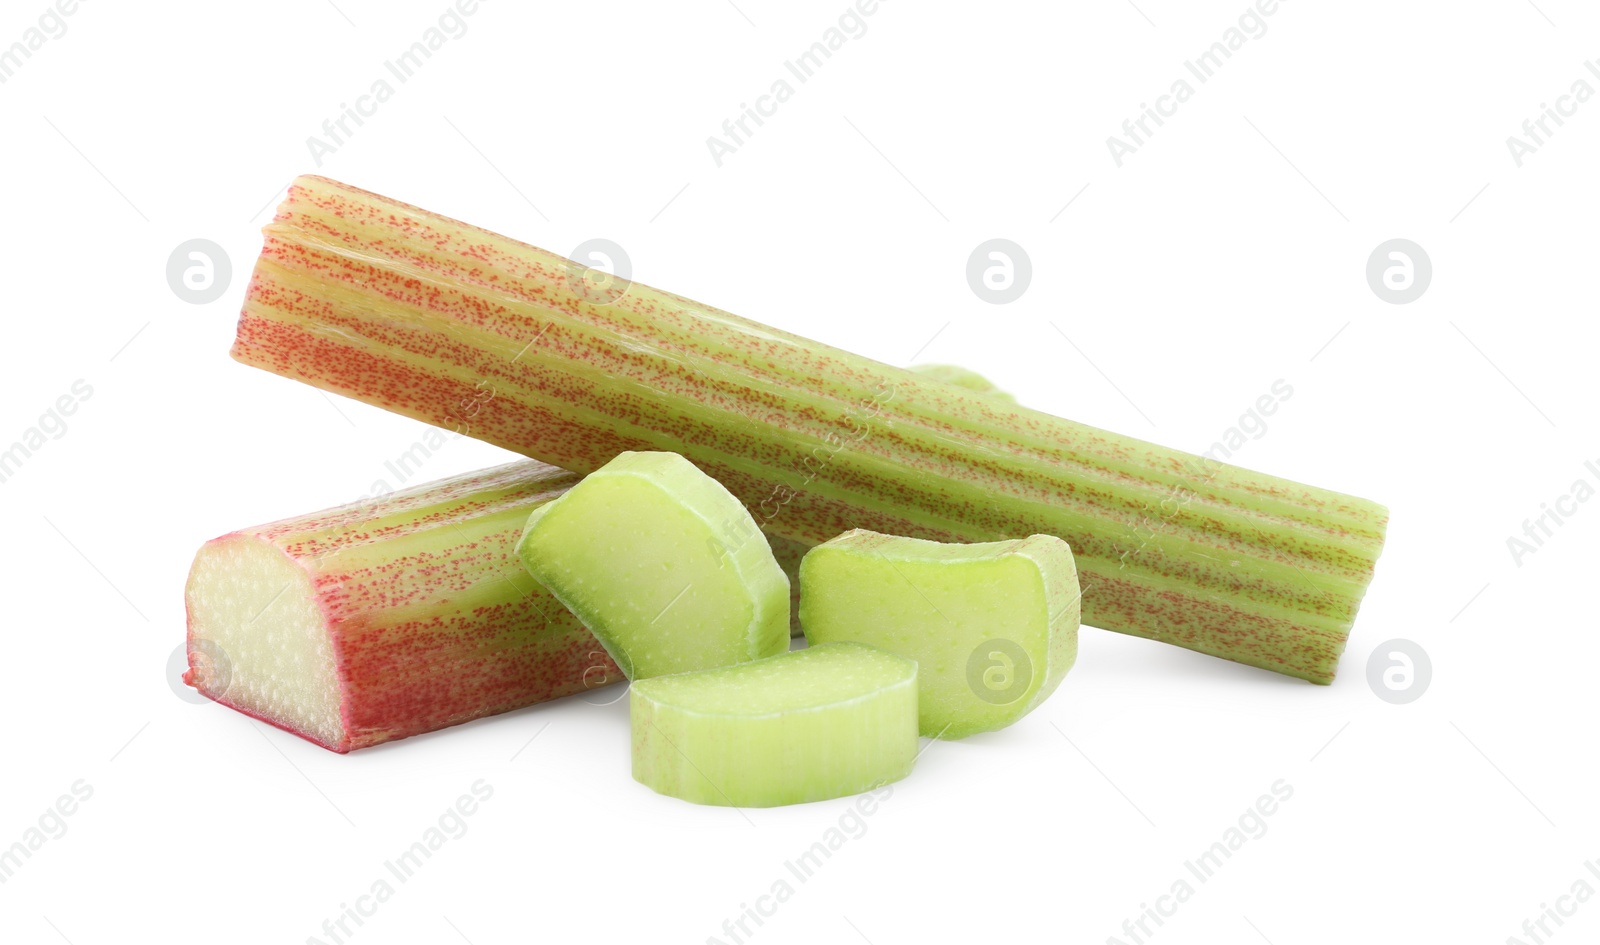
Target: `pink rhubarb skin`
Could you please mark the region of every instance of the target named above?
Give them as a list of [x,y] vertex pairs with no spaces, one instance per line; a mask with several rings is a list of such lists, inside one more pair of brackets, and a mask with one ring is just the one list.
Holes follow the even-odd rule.
[[[566,492],[581,476],[537,462],[525,461],[425,485],[381,498],[234,532],[207,543],[207,548],[240,541],[269,543],[309,579],[312,603],[331,644],[338,695],[339,734],[331,738],[296,725],[292,717],[241,702],[241,666],[221,674],[196,634],[198,560],[189,584],[190,668],[183,680],[211,699],[341,753],[524,707],[621,680],[621,672],[586,628],[525,573],[513,550],[530,511]],[[264,624],[275,617],[270,608],[255,619]]]
[[1078,559],[1084,623],[1158,640],[1318,682],[1330,682],[1383,543],[1388,511],[1376,503],[1256,473],[1072,422],[832,348],[642,284],[597,288],[577,263],[488,231],[326,179],[301,177],[266,232],[231,352],[239,361],[486,440],[569,469],[590,472],[624,450],[679,451],[738,496],[768,533],[808,547],[855,528],[941,541],[986,541],[1048,533],[1065,539]]

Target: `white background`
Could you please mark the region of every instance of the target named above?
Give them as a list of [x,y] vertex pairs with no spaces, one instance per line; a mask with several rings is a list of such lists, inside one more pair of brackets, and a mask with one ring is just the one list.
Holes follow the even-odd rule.
[[[574,4],[490,2],[318,169],[305,142],[439,18],[445,2],[88,3],[0,88],[4,328],[0,446],[21,435],[80,378],[94,393],[3,485],[6,667],[0,846],[16,841],[78,779],[94,794],[0,889],[0,938],[91,945],[158,936],[236,942],[305,942],[360,895],[478,778],[494,797],[347,942],[706,941],[784,877],[795,892],[746,942],[1106,941],[1159,896],[1279,778],[1294,797],[1147,942],[1503,942],[1574,886],[1600,851],[1594,797],[1595,552],[1600,502],[1589,502],[1519,567],[1505,541],[1584,479],[1596,483],[1594,273],[1600,103],[1588,102],[1518,168],[1505,141],[1600,59],[1600,15],[1574,0],[1407,4],[1290,2],[1119,169],[1105,143],[1236,21],[1244,1],[944,4],[892,0],[719,169],[705,142],[838,18],[845,0]],[[782,867],[838,823],[850,800],[740,813],[661,798],[629,778],[626,706],[564,701],[343,757],[173,692],[165,667],[183,636],[182,582],[195,547],[222,532],[361,497],[425,431],[418,424],[232,363],[226,353],[262,226],[291,176],[313,170],[564,252],[595,236],[626,246],[637,278],[888,362],[960,362],[994,377],[1029,405],[1180,448],[1203,451],[1279,378],[1294,394],[1235,458],[1242,464],[1388,503],[1389,544],[1331,689],[1085,627],[1078,664],[1052,700],[1008,731],[928,747],[916,770],[806,884]],[[987,305],[965,283],[967,254],[990,237],[1014,239],[1032,256],[1032,287],[1012,305]],[[1433,259],[1433,284],[1417,302],[1393,306],[1367,287],[1367,255],[1394,236],[1417,240]],[[1413,639],[1432,656],[1433,684],[1418,701],[1395,707],[1368,688],[1367,659],[1391,638]],[[225,246],[234,276],[220,301],[191,306],[167,287],[167,255],[193,237]],[[502,462],[508,454],[460,439],[430,458],[423,479]],[[0,45],[22,38],[46,4],[6,0]],[[1594,941],[1600,905],[1584,904],[1547,941]]]

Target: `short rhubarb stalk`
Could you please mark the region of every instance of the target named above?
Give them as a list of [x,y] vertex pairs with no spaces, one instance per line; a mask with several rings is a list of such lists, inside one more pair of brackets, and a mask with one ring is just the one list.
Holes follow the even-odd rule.
[[810,545],[855,528],[940,541],[985,541],[1047,534],[1067,540],[1078,561],[1084,622],[1324,683],[1330,682],[1382,545],[1388,512],[1376,503],[1256,473],[1068,421],[826,346],[645,285],[595,279],[587,268],[535,247],[330,180],[298,178],[269,227],[239,323],[233,354],[240,361],[474,436],[578,472],[591,472],[624,450],[676,450],[729,488],[768,533]]
[[190,668],[184,680],[212,699],[340,753],[542,702],[618,680],[622,674],[583,625],[525,573],[513,550],[529,513],[562,494],[581,477],[540,463],[525,461],[400,492],[385,497],[234,532],[204,544],[194,560],[186,591]]

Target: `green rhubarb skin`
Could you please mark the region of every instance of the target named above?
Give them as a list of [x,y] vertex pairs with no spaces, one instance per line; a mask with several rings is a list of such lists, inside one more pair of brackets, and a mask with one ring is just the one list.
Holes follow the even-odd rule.
[[925,364],[910,366],[909,371],[934,379],[998,398],[1010,403],[1016,403],[1015,396],[1001,389],[986,377],[970,369],[958,365],[938,364]]
[[704,669],[771,656],[788,650],[791,590],[764,537],[744,507],[723,487],[676,453],[627,451],[530,516],[516,550],[528,572],[583,621],[630,679]]
[[945,542],[993,541],[1046,533],[1067,540],[1078,560],[1084,621],[1322,683],[1330,682],[1382,546],[1388,511],[1376,503],[1246,470],[1044,414],[997,398],[854,355],[639,283],[596,285],[586,268],[547,251],[333,181],[306,176],[296,180],[266,233],[231,352],[239,361],[449,428],[579,472],[591,472],[625,450],[676,450],[732,491],[767,533],[812,546],[855,527]]
[[657,792],[701,804],[743,807],[765,807],[821,800],[859,793],[908,775],[918,754],[917,664],[876,647],[835,642],[731,667],[639,680],[630,687],[633,777]]
[[994,543],[949,544],[855,530],[814,548],[802,561],[800,618],[809,644],[851,641],[875,645],[916,661],[919,666],[919,715],[921,735],[954,739],[1007,726],[1033,710],[1058,687],[1077,655],[1080,593],[1072,555],[1065,543],[1049,535]]

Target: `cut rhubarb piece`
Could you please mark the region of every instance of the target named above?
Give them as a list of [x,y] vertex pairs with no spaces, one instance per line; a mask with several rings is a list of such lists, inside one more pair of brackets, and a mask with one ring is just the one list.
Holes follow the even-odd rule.
[[630,691],[633,777],[657,792],[701,804],[743,807],[767,807],[828,799],[859,793],[908,775],[917,755],[917,664],[883,650],[850,642],[808,648],[750,663],[635,682]]
[[974,371],[957,365],[935,364],[913,365],[909,370],[924,376],[998,398],[1010,403],[1016,403],[1014,395],[1002,390],[986,377]]
[[190,668],[184,680],[207,697],[341,753],[507,711],[620,680],[622,674],[583,625],[525,573],[513,550],[528,515],[580,481],[577,474],[526,461],[233,533],[204,544],[194,560],[186,590]]
[[1034,709],[1057,688],[1077,656],[1080,593],[1072,553],[1061,539],[1040,535],[1018,540],[969,544],[940,543],[855,530],[813,548],[801,564],[801,621],[811,645],[850,641],[874,645],[916,661],[919,667],[919,714],[921,735],[955,738],[1005,727]]
[[790,585],[750,514],[726,489],[675,452],[624,452],[557,499],[535,510],[516,549],[529,573],[584,622],[630,680],[705,669],[776,655],[789,649]]
[[1330,683],[1382,545],[1388,512],[1372,502],[1245,470],[1062,419],[826,346],[638,283],[597,287],[579,263],[445,217],[325,179],[305,176],[294,183],[270,226],[240,318],[233,356],[243,362],[483,439],[575,471],[590,473],[624,450],[675,450],[729,488],[768,533],[813,546],[854,527],[939,541],[993,541],[1046,533],[1068,541],[1078,561],[1086,622],[1323,683]]

